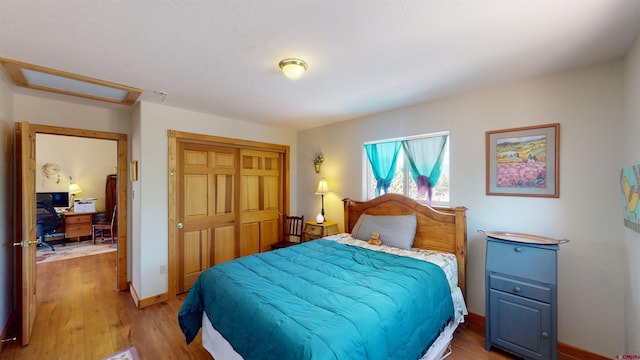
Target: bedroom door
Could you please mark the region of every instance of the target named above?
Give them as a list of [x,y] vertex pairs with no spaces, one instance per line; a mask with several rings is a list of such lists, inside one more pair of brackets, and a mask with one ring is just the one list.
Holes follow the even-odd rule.
[[240,150],[240,257],[260,252],[271,250],[271,245],[279,241],[279,222],[283,207],[283,198],[282,194],[283,184],[283,156],[280,152],[252,150]]
[[21,326],[21,341],[23,346],[29,344],[36,315],[36,241],[35,222],[36,216],[35,203],[35,133],[27,122],[18,122],[16,126],[16,172],[17,178],[16,185],[17,189],[16,200],[17,209],[16,224],[16,242],[14,246],[17,250],[16,261],[17,282],[21,288],[21,295],[17,296],[18,310],[22,317]]
[[178,217],[181,221],[182,227],[178,233],[178,293],[187,292],[202,271],[216,264],[236,258],[236,190],[238,149],[211,145],[178,142],[178,190],[181,195],[178,206]]

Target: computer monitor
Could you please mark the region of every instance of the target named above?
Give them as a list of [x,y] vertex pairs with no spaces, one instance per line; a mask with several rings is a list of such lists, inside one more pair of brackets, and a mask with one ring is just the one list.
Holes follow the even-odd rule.
[[70,207],[69,196],[69,192],[39,192],[38,195],[43,194],[43,195],[50,194],[52,197],[53,207],[58,208],[68,208]]

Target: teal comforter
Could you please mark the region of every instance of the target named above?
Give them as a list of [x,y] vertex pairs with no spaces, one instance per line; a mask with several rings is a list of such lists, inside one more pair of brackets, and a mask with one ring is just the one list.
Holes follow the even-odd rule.
[[443,272],[437,265],[418,260],[341,244],[333,241],[321,239],[279,250],[248,256],[214,266],[201,274],[190,291],[179,313],[179,323],[189,344],[201,328],[202,314],[204,310],[213,325],[245,359],[419,359],[453,315],[453,307],[449,287]]

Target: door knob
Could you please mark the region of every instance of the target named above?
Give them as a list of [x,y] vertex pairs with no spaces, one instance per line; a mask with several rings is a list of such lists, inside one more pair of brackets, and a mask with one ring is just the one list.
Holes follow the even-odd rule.
[[181,222],[177,224],[178,229],[182,229],[184,227],[183,222],[182,224]]
[[20,242],[13,243],[13,246],[17,246],[28,247],[33,244],[37,244],[38,242],[38,240],[24,240]]

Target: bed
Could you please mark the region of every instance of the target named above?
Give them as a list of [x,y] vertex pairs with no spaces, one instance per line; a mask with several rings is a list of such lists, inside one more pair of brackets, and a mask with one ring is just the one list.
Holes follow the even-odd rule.
[[[433,209],[400,195],[387,194],[370,201],[344,200],[344,233],[269,252],[252,255],[217,265],[202,273],[190,291],[179,313],[179,323],[189,344],[202,326],[202,343],[215,359],[377,359],[438,359],[444,357],[455,329],[467,312],[464,304],[466,255],[466,209],[462,207]],[[414,219],[414,234],[409,249],[386,245],[396,240],[386,227],[381,228],[382,246],[369,245],[362,237],[375,225],[400,219]]]

